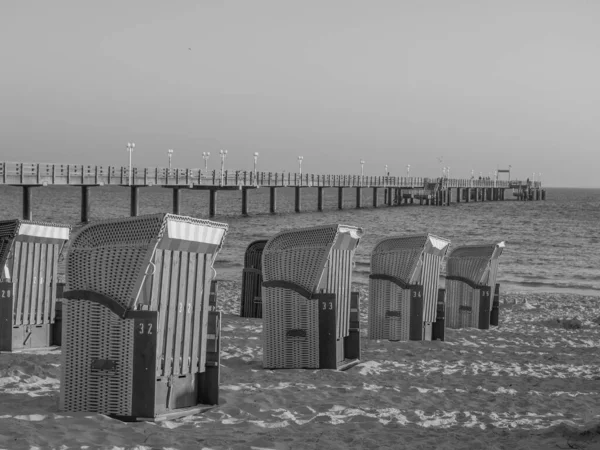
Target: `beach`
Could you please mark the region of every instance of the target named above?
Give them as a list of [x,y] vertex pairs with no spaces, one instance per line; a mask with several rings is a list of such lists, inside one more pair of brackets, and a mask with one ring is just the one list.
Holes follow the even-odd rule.
[[223,313],[220,396],[220,404],[203,414],[161,422],[126,423],[100,414],[59,412],[60,372],[60,347],[0,354],[0,449],[73,449],[78,448],[134,449],[322,449],[326,448],[493,449],[600,448],[600,387],[600,355],[597,350],[600,340],[600,297],[563,293],[501,292],[500,325],[489,330],[446,328],[446,341],[388,342],[367,339],[368,286],[360,283],[361,363],[344,372],[329,370],[266,370],[262,368],[262,319],[239,318],[240,281],[220,281],[218,307]]

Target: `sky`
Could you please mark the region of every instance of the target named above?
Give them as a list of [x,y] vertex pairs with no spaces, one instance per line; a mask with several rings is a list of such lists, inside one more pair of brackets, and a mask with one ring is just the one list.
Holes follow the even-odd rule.
[[539,178],[545,186],[600,188],[600,2],[579,0],[361,0],[239,0],[235,1],[73,0],[0,0],[0,161],[68,163],[91,165],[128,165],[127,142],[135,142],[134,167],[168,167],[167,149],[173,149],[172,167],[203,168],[202,152],[210,152],[208,168],[220,168],[219,150],[226,149],[225,169],[252,170],[254,152],[258,152],[257,170],[298,172],[301,155],[303,173],[359,174],[364,159],[364,175],[390,175],[411,176],[436,177],[448,166],[451,177],[488,176],[511,165],[511,178]]

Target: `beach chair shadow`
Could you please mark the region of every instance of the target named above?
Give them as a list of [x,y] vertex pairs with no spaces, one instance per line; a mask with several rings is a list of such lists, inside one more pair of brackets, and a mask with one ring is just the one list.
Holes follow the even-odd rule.
[[265,246],[262,259],[263,277],[262,293],[263,303],[263,367],[271,369],[280,368],[312,368],[344,370],[357,363],[360,357],[360,346],[358,308],[358,293],[351,293],[351,280],[353,265],[353,256],[363,232],[361,228],[336,224],[324,226],[287,230],[272,237]]
[[0,221],[0,306],[0,351],[12,351],[26,349],[49,347],[52,343],[53,330],[55,323],[59,257],[65,244],[69,239],[71,227],[67,225],[16,219],[18,220]]
[[216,311],[216,292],[213,263],[222,245],[227,228],[225,224],[170,214],[151,215],[109,220],[91,224],[81,229],[74,238],[67,257],[65,291],[63,295],[62,366],[59,410],[71,412],[84,411],[106,414],[125,420],[158,420],[196,413],[218,403],[221,312]]
[[369,281],[368,339],[385,339],[396,341],[443,339],[443,322],[440,330],[434,335],[433,331],[437,316],[439,288],[439,276],[443,259],[450,244],[449,240],[429,234],[387,238],[378,241],[371,254],[371,270]]
[[489,329],[490,325],[498,325],[499,307],[499,286],[497,282],[498,260],[505,246],[504,242],[494,244],[476,245],[466,245],[455,248],[448,256],[446,268],[446,323],[449,328],[461,328],[472,327],[482,329]]

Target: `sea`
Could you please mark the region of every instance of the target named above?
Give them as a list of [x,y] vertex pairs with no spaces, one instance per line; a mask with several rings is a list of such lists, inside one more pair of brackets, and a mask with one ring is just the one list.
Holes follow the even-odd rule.
[[[452,247],[467,244],[505,242],[505,247],[499,261],[498,281],[503,292],[538,292],[569,293],[600,296],[600,189],[566,188],[546,188],[546,200],[525,202],[512,199],[511,191],[506,192],[507,201],[462,203],[449,206],[422,206],[418,205],[384,206],[382,188],[378,192],[379,207],[372,208],[372,189],[363,189],[361,209],[356,209],[356,191],[352,187],[344,190],[344,209],[338,210],[338,189],[324,189],[324,212],[317,211],[317,188],[302,188],[301,213],[294,212],[294,188],[277,188],[277,214],[269,214],[269,188],[259,188],[248,192],[248,216],[241,215],[241,191],[219,191],[217,197],[217,214],[209,219],[208,191],[184,190],[180,191],[180,214],[225,223],[229,226],[224,245],[215,263],[218,279],[236,281],[242,278],[244,252],[252,241],[269,238],[284,229],[330,224],[344,224],[363,228],[364,234],[355,255],[354,284],[368,285],[370,254],[377,241],[386,237],[429,233],[449,239]],[[75,229],[81,226],[81,190],[70,185],[33,188],[33,220],[70,224]],[[127,187],[103,186],[90,189],[90,221],[129,216],[130,192]],[[139,189],[139,214],[172,213],[172,189],[159,187],[148,187]],[[22,217],[22,188],[12,186],[0,186],[0,219],[9,220]]]

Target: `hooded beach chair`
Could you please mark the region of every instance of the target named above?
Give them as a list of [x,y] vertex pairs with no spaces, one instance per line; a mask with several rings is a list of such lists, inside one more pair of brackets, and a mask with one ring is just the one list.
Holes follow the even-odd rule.
[[[458,247],[449,254],[446,267],[446,323],[448,327],[453,328],[472,327],[482,329],[489,329],[490,324],[498,325],[499,286],[496,282],[498,269],[498,259],[504,248],[504,241],[496,244],[478,245],[469,245]],[[495,310],[494,320],[491,324],[492,310]]]
[[240,317],[258,318],[262,318],[262,304],[261,291],[263,278],[262,275],[262,255],[267,240],[258,240],[253,242],[247,247],[244,258],[244,266],[242,278],[242,286],[240,312]]
[[55,320],[57,273],[59,259],[63,246],[69,240],[70,229],[68,225],[22,220],[0,221],[0,309],[0,351],[10,351],[26,348],[41,348],[50,346]]
[[371,253],[371,273],[369,277],[369,308],[368,319],[370,339],[385,339],[397,341],[418,340],[432,340],[432,326],[436,321],[438,305],[439,277],[442,262],[450,243],[449,240],[429,234],[384,238],[378,242]]
[[344,370],[357,363],[360,356],[360,344],[358,316],[358,293],[351,293],[351,279],[353,267],[353,256],[363,232],[361,228],[336,224],[324,226],[287,230],[272,237],[265,246],[262,257],[263,279],[262,297],[263,301],[263,366],[270,369],[281,368],[312,368]]
[[125,420],[156,420],[199,412],[218,402],[219,366],[220,315],[210,303],[211,285],[215,274],[213,263],[222,245],[227,229],[226,224],[171,214],[157,214],[108,220],[87,225],[75,235],[66,260],[66,283],[63,303],[62,370],[59,406],[62,411],[85,411],[110,415]]

